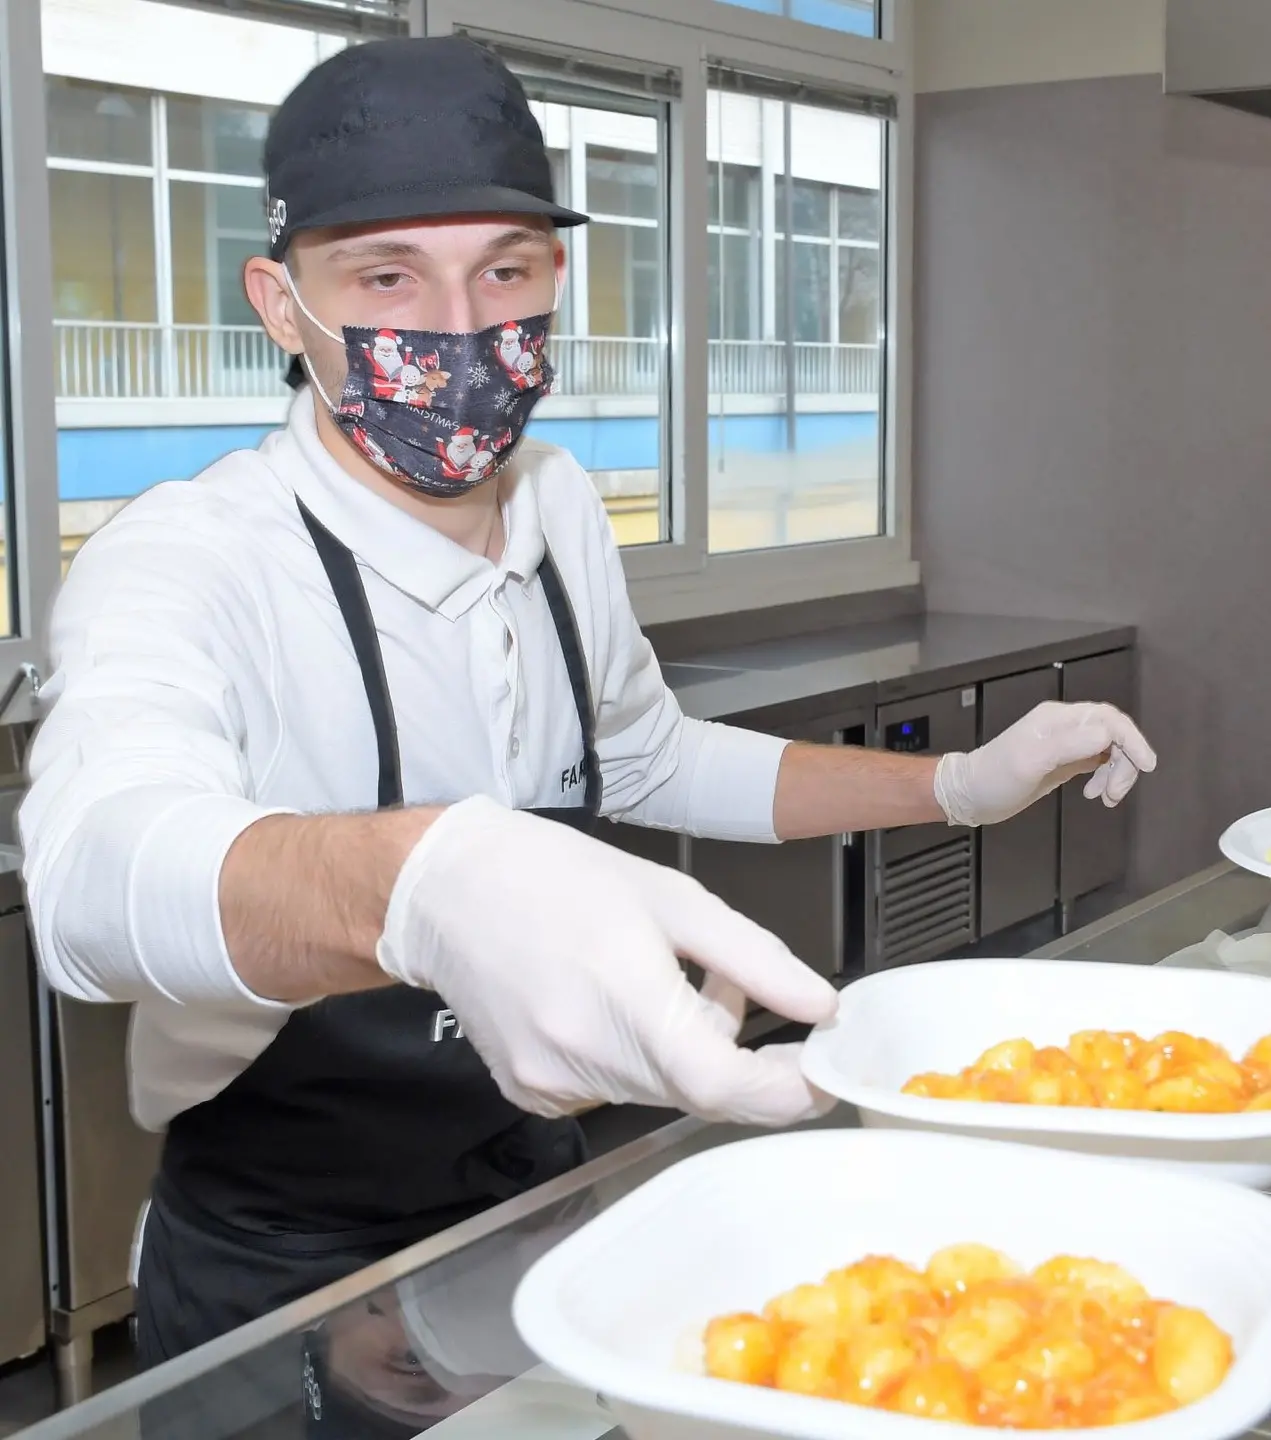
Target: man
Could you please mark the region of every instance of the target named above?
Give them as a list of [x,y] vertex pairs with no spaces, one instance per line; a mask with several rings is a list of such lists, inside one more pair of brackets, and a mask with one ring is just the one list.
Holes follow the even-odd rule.
[[[935,760],[804,746],[683,718],[636,623],[601,501],[570,455],[520,437],[547,380],[522,389],[494,362],[505,325],[516,324],[533,352],[547,334],[565,272],[557,228],[586,220],[555,202],[544,142],[517,80],[483,47],[453,38],[365,43],[320,64],[279,108],[265,147],[272,250],[245,266],[245,290],[272,339],[301,361],[306,379],[283,430],[188,482],[149,491],[83,548],[53,612],[51,709],[31,753],[32,787],[20,817],[33,928],[50,983],[82,1000],[135,1002],[130,1083],[138,1122],[167,1135],[140,1249],[138,1336],[144,1363],[171,1356],[578,1163],[584,1157],[575,1113],[601,1102],[638,1102],[755,1124],[786,1125],[819,1111],[790,1047],[747,1052],[733,1043],[747,995],[791,1020],[815,1025],[834,1013],[835,993],[778,942],[680,874],[635,859],[586,835],[600,814],[697,834],[762,841],[933,821],[972,824],[1006,818],[1076,773],[1094,772],[1086,791],[1114,804],[1155,757],[1131,722],[1110,707],[1045,707],[982,751]],[[451,379],[428,410],[381,397],[387,351],[437,355]],[[476,475],[444,458],[455,436],[494,456]],[[681,957],[707,972],[701,995],[684,981]]]

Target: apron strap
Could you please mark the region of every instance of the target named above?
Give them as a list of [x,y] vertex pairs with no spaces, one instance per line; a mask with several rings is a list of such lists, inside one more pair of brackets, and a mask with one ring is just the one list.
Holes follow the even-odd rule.
[[404,803],[397,730],[378,637],[355,557],[312,513],[297,496],[298,509],[322,563],[351,641],[362,678],[373,721],[378,753],[378,809],[398,808]]
[[[401,806],[404,802],[397,729],[378,636],[357,563],[351,551],[320,522],[297,495],[296,505],[321,561],[349,635],[360,670],[374,726],[379,761],[378,805],[381,810]],[[599,815],[601,798],[601,772],[595,750],[595,719],[589,680],[576,618],[546,543],[539,574],[567,671],[583,742],[585,778],[584,811],[591,819]]]
[[571,602],[564,589],[550,551],[545,542],[539,574],[566,665],[583,740],[585,776],[584,810],[593,818],[599,816],[601,799],[601,773],[595,749],[595,714],[586,665],[576,619]]

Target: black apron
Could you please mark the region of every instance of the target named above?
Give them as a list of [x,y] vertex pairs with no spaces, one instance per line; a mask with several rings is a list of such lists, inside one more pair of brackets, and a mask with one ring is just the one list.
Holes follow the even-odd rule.
[[[323,1000],[293,1012],[269,1046],[219,1094],[175,1117],[169,1125],[141,1246],[136,1338],[143,1366],[172,1357],[575,1167],[587,1157],[579,1124],[530,1116],[506,1100],[442,997],[397,985]],[[373,717],[379,762],[378,805],[382,809],[404,804],[395,720],[373,618],[354,556],[297,500],[347,628]],[[601,786],[589,683],[575,618],[549,552],[538,571],[570,681],[580,736],[583,803],[531,812],[591,832],[598,818]]]

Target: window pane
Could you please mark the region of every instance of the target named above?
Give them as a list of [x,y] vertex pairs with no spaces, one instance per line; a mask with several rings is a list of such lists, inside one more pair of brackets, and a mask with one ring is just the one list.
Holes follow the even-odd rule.
[[[712,552],[723,552],[853,538],[881,533],[883,482],[879,387],[882,256],[878,220],[885,129],[881,121],[826,109],[711,91],[707,146],[718,197],[729,170],[754,165],[756,195],[752,223],[735,234],[716,225],[710,237],[710,454],[709,539]],[[796,235],[838,235],[839,239],[783,238],[785,129],[788,124]],[[773,215],[776,234],[764,234],[761,216]],[[786,293],[787,264],[791,267],[791,294]]]
[[270,115],[270,110],[196,98],[168,97],[167,118],[169,162],[172,168],[259,177],[263,172],[263,148]]
[[[829,238],[831,231],[831,207],[832,187],[796,179],[793,186],[792,205],[794,234]],[[784,230],[784,212],[778,212],[778,229]],[[784,193],[778,199],[778,204],[784,204]]]
[[838,219],[838,238],[861,240],[877,243],[881,240],[880,200],[879,191],[863,191],[839,189],[837,193]]
[[[663,437],[668,406],[665,241],[668,202],[664,176],[669,113],[660,102],[632,100],[629,109],[591,108],[576,84],[554,92],[551,81],[528,75],[524,80],[552,156],[557,195],[560,202],[607,218],[562,232],[570,267],[550,351],[557,373],[556,389],[537,406],[529,433],[569,450],[589,473],[604,500],[620,545],[652,544],[668,540],[671,532]],[[581,195],[571,188],[571,176],[586,190]]]
[[785,332],[788,300],[793,303],[793,339],[800,344],[828,343],[831,337],[830,292],[830,246],[796,241],[794,247],[795,258],[793,294],[788,298],[785,291],[787,242],[780,241],[775,254],[776,313],[779,331]]
[[656,220],[658,215],[659,183],[657,154],[630,153],[611,149],[587,146],[587,207],[591,212],[615,216],[628,216]]
[[783,16],[825,28],[858,35],[876,36],[878,26],[876,0],[718,0],[718,2],[772,15]]
[[760,261],[756,236],[716,233],[711,239],[709,258],[710,333],[712,337],[727,340],[752,340],[761,336],[762,310],[759,276]]
[[[96,339],[87,346],[108,353],[129,342],[127,331],[139,325],[153,324],[157,317],[152,181],[148,178],[53,170],[49,174],[53,260],[55,319],[97,322]],[[101,328],[100,321],[113,328],[112,334]]]
[[844,343],[874,346],[878,342],[880,315],[880,293],[879,250],[870,248],[841,246],[839,252],[839,337]]
[[264,187],[236,185],[207,185],[206,189],[214,195],[217,223],[220,230],[236,230],[260,239],[259,253],[264,254],[268,249],[264,216]]
[[51,75],[46,77],[48,154],[54,157],[146,165],[152,164],[150,96],[144,92]]
[[[254,446],[286,420],[288,392],[282,382],[283,365],[241,293],[241,266],[263,243],[262,143],[270,114],[310,67],[345,47],[348,38],[249,17],[251,6],[187,7],[146,0],[19,0],[41,6],[49,115],[49,154],[62,161],[121,162],[246,177],[261,184],[227,186],[171,182],[163,193],[155,180],[50,169],[54,247],[59,501],[64,556],[136,494],[161,481],[191,477],[231,450]],[[151,153],[152,115],[167,136],[164,156]],[[91,72],[93,83],[60,77]]]
[[243,293],[242,268],[247,257],[267,252],[260,192],[242,187],[172,182],[170,206],[174,326],[168,363],[176,396],[200,400],[239,396],[260,399],[283,396],[286,361],[266,335]]
[[[757,224],[758,171],[748,167],[730,164],[711,165],[708,174],[710,223],[745,229],[750,229]],[[721,216],[721,191],[723,199],[723,212]]]
[[649,228],[594,222],[588,230],[589,250],[588,266],[590,334],[596,336],[625,337],[657,343],[660,324],[660,267],[658,257],[658,231]]

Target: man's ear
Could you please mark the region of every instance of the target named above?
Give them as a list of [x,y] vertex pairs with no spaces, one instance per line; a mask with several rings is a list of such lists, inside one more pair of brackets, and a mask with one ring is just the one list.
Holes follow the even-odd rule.
[[563,300],[565,293],[567,262],[567,253],[565,245],[559,234],[553,230],[552,237],[552,256],[556,279]]
[[304,344],[295,321],[295,302],[287,283],[281,263],[257,256],[249,258],[244,265],[243,284],[247,299],[259,316],[263,326],[275,344],[288,353],[297,354],[303,351]]

